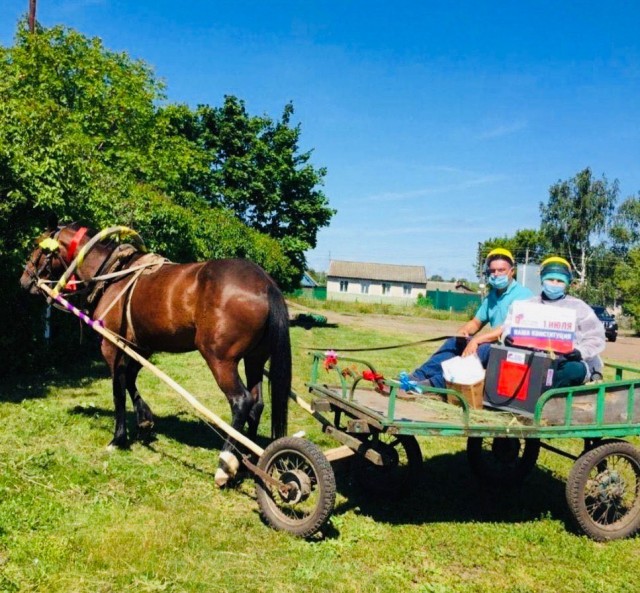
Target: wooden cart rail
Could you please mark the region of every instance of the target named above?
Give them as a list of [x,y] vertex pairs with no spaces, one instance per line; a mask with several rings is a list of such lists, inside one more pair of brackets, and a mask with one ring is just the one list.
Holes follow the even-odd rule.
[[[574,387],[549,390],[540,397],[532,419],[514,413],[491,410],[472,410],[463,395],[453,389],[430,388],[423,393],[409,399],[403,398],[400,381],[380,378],[376,383],[384,389],[378,389],[370,383],[363,387],[362,372],[354,371],[354,364],[376,374],[375,368],[367,362],[357,358],[341,357],[330,365],[323,365],[325,354],[312,351],[313,359],[309,391],[318,398],[317,409],[325,402],[334,410],[342,410],[351,418],[347,432],[360,433],[372,429],[400,434],[418,435],[537,438],[592,438],[640,435],[640,377],[623,380],[623,371],[640,375],[640,369],[612,364],[606,364],[615,370],[616,381],[590,384]],[[442,401],[448,397],[456,399],[461,405],[457,406]]]

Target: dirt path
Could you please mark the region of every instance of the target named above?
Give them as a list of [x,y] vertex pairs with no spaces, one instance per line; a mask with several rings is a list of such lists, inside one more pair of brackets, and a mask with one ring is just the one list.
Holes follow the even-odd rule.
[[[329,311],[312,311],[326,316],[329,323],[374,329],[391,333],[399,333],[417,336],[415,340],[444,335],[452,335],[462,323],[458,321],[451,321],[388,315],[346,314]],[[620,363],[640,364],[640,338],[629,335],[619,334],[618,340],[614,343],[608,341],[602,358]],[[289,307],[292,315],[304,311],[311,311],[290,302]]]

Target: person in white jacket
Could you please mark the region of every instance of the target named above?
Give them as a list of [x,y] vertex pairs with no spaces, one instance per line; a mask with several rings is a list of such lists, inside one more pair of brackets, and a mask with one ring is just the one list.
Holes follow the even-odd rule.
[[[579,385],[588,381],[601,379],[603,365],[599,355],[604,350],[606,343],[604,327],[590,306],[580,299],[566,294],[572,278],[571,267],[568,261],[560,257],[550,257],[541,264],[540,273],[542,284],[542,293],[527,300],[529,301],[574,310],[576,314],[576,325],[574,351],[564,354],[558,355],[559,361],[553,380],[553,388]],[[510,333],[513,317],[513,307],[508,311],[503,328],[502,342],[508,345],[512,344]]]

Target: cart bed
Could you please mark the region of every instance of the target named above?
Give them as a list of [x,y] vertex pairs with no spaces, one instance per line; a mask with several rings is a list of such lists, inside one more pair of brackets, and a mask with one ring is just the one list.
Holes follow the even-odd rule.
[[[540,397],[533,417],[507,411],[489,409],[475,410],[469,407],[464,396],[455,390],[430,388],[423,394],[404,394],[397,380],[382,380],[382,389],[372,387],[372,383],[362,381],[362,376],[351,372],[343,373],[338,366],[328,370],[328,378],[339,376],[339,383],[321,383],[318,378],[326,372],[320,368],[321,356],[312,352],[314,359],[312,379],[308,385],[311,393],[335,411],[340,410],[352,418],[370,422],[376,429],[404,434],[479,436],[515,436],[527,438],[575,437],[588,438],[640,435],[640,378],[622,380],[623,369],[640,375],[640,370],[616,365],[607,365],[616,369],[616,381],[549,390]],[[344,357],[345,362],[358,363],[375,372],[365,361]],[[353,424],[354,432],[363,431],[363,422]],[[457,406],[442,400],[447,397],[460,402]]]

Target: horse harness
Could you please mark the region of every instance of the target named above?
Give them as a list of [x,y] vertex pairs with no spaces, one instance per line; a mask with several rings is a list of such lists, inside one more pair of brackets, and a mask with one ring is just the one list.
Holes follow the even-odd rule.
[[[131,302],[133,293],[140,277],[157,271],[164,265],[173,262],[157,254],[151,253],[143,254],[132,262],[136,255],[140,254],[140,250],[131,244],[126,243],[117,245],[99,267],[95,276],[89,279],[79,280],[71,276],[68,286],[69,290],[75,292],[79,283],[87,284],[86,292],[86,305],[96,305],[112,281],[131,275],[130,279],[109,304],[97,320],[101,321],[120,299],[126,298],[125,312],[127,323],[133,337],[132,342],[136,342],[135,333],[131,313]],[[40,242],[41,252],[37,259],[30,261],[34,270],[31,275],[35,282],[40,281],[40,276],[47,266],[51,266],[51,262],[54,257],[58,257],[66,271],[74,260],[79,244],[87,232],[87,227],[80,227],[76,232],[67,248],[67,258],[62,257],[59,251],[59,244],[57,240],[64,227],[58,227],[47,238]],[[38,262],[44,253],[45,260],[39,268]],[[136,265],[126,267],[131,262]]]

